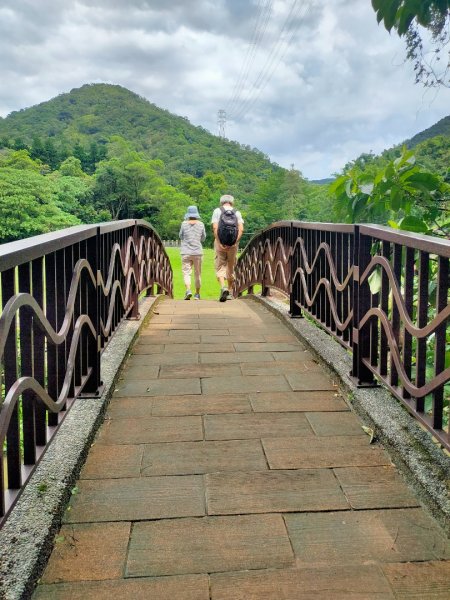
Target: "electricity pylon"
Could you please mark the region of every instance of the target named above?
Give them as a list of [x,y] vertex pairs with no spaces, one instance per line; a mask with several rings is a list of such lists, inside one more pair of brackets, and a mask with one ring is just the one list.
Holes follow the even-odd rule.
[[219,137],[224,138],[225,138],[225,133],[226,115],[226,111],[222,109],[221,108],[218,112],[218,119],[219,133]]

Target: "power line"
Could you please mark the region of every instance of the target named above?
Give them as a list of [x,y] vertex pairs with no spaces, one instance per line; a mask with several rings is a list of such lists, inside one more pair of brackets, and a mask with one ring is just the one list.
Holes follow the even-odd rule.
[[[283,24],[276,42],[270,52],[263,67],[260,71],[253,84],[250,94],[245,98],[241,98],[239,102],[235,104],[235,109],[231,116],[234,120],[244,117],[253,106],[270,80],[279,64],[286,54],[301,23],[301,20],[311,8],[311,4],[304,3],[297,6],[298,0],[294,0],[287,16]],[[301,16],[301,12],[303,8],[305,9]],[[296,25],[294,23],[296,19],[298,21]]]
[[248,77],[257,53],[258,47],[263,39],[269,22],[272,11],[272,0],[262,0],[256,19],[251,42],[247,49],[246,55],[242,64],[240,73],[233,90],[232,95],[225,108],[231,113],[234,108],[234,104],[240,101],[240,96],[244,85]]

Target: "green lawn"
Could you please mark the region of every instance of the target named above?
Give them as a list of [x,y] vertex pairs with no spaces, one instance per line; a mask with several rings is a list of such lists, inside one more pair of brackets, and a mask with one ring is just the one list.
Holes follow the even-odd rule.
[[[200,292],[202,299],[218,299],[220,288],[215,276],[214,269],[214,250],[210,248],[204,248],[204,254],[202,268],[202,284]],[[173,269],[174,299],[180,299],[184,297],[185,290],[182,275],[180,249],[175,247],[167,247],[166,250],[170,260]],[[191,281],[192,281],[192,291],[194,294],[194,278],[192,273]]]

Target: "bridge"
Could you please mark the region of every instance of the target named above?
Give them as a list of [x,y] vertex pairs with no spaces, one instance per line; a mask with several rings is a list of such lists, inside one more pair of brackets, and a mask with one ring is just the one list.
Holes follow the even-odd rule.
[[448,474],[449,460],[447,332],[450,242],[382,227],[278,222],[255,236],[241,254],[236,271],[236,300],[222,304],[213,301],[187,302],[173,300],[171,266],[157,233],[145,221],[128,221],[75,228],[0,246],[2,401],[0,415],[1,467],[0,598],[105,598],[113,593],[124,598],[228,599],[233,598],[447,598],[450,591]]

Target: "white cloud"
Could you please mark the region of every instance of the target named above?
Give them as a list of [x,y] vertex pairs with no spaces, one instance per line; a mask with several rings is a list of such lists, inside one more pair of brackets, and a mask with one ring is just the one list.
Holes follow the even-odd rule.
[[[404,43],[378,26],[369,0],[240,0],[129,0],[126,4],[120,0],[84,0],[61,2],[53,0],[4,0],[0,9],[0,75],[2,82],[0,109],[2,115],[51,98],[58,94],[91,82],[117,83],[138,93],[154,103],[217,134],[217,110],[228,106],[237,117],[226,125],[227,137],[260,149],[281,165],[288,167],[292,163],[309,178],[327,177],[364,151],[378,152],[415,134],[448,114],[447,90],[441,90],[436,97],[415,85],[411,67],[403,63]],[[270,17],[255,30],[256,17],[270,3]],[[247,69],[242,72],[243,61],[247,58]],[[244,75],[236,91],[239,74]]]

